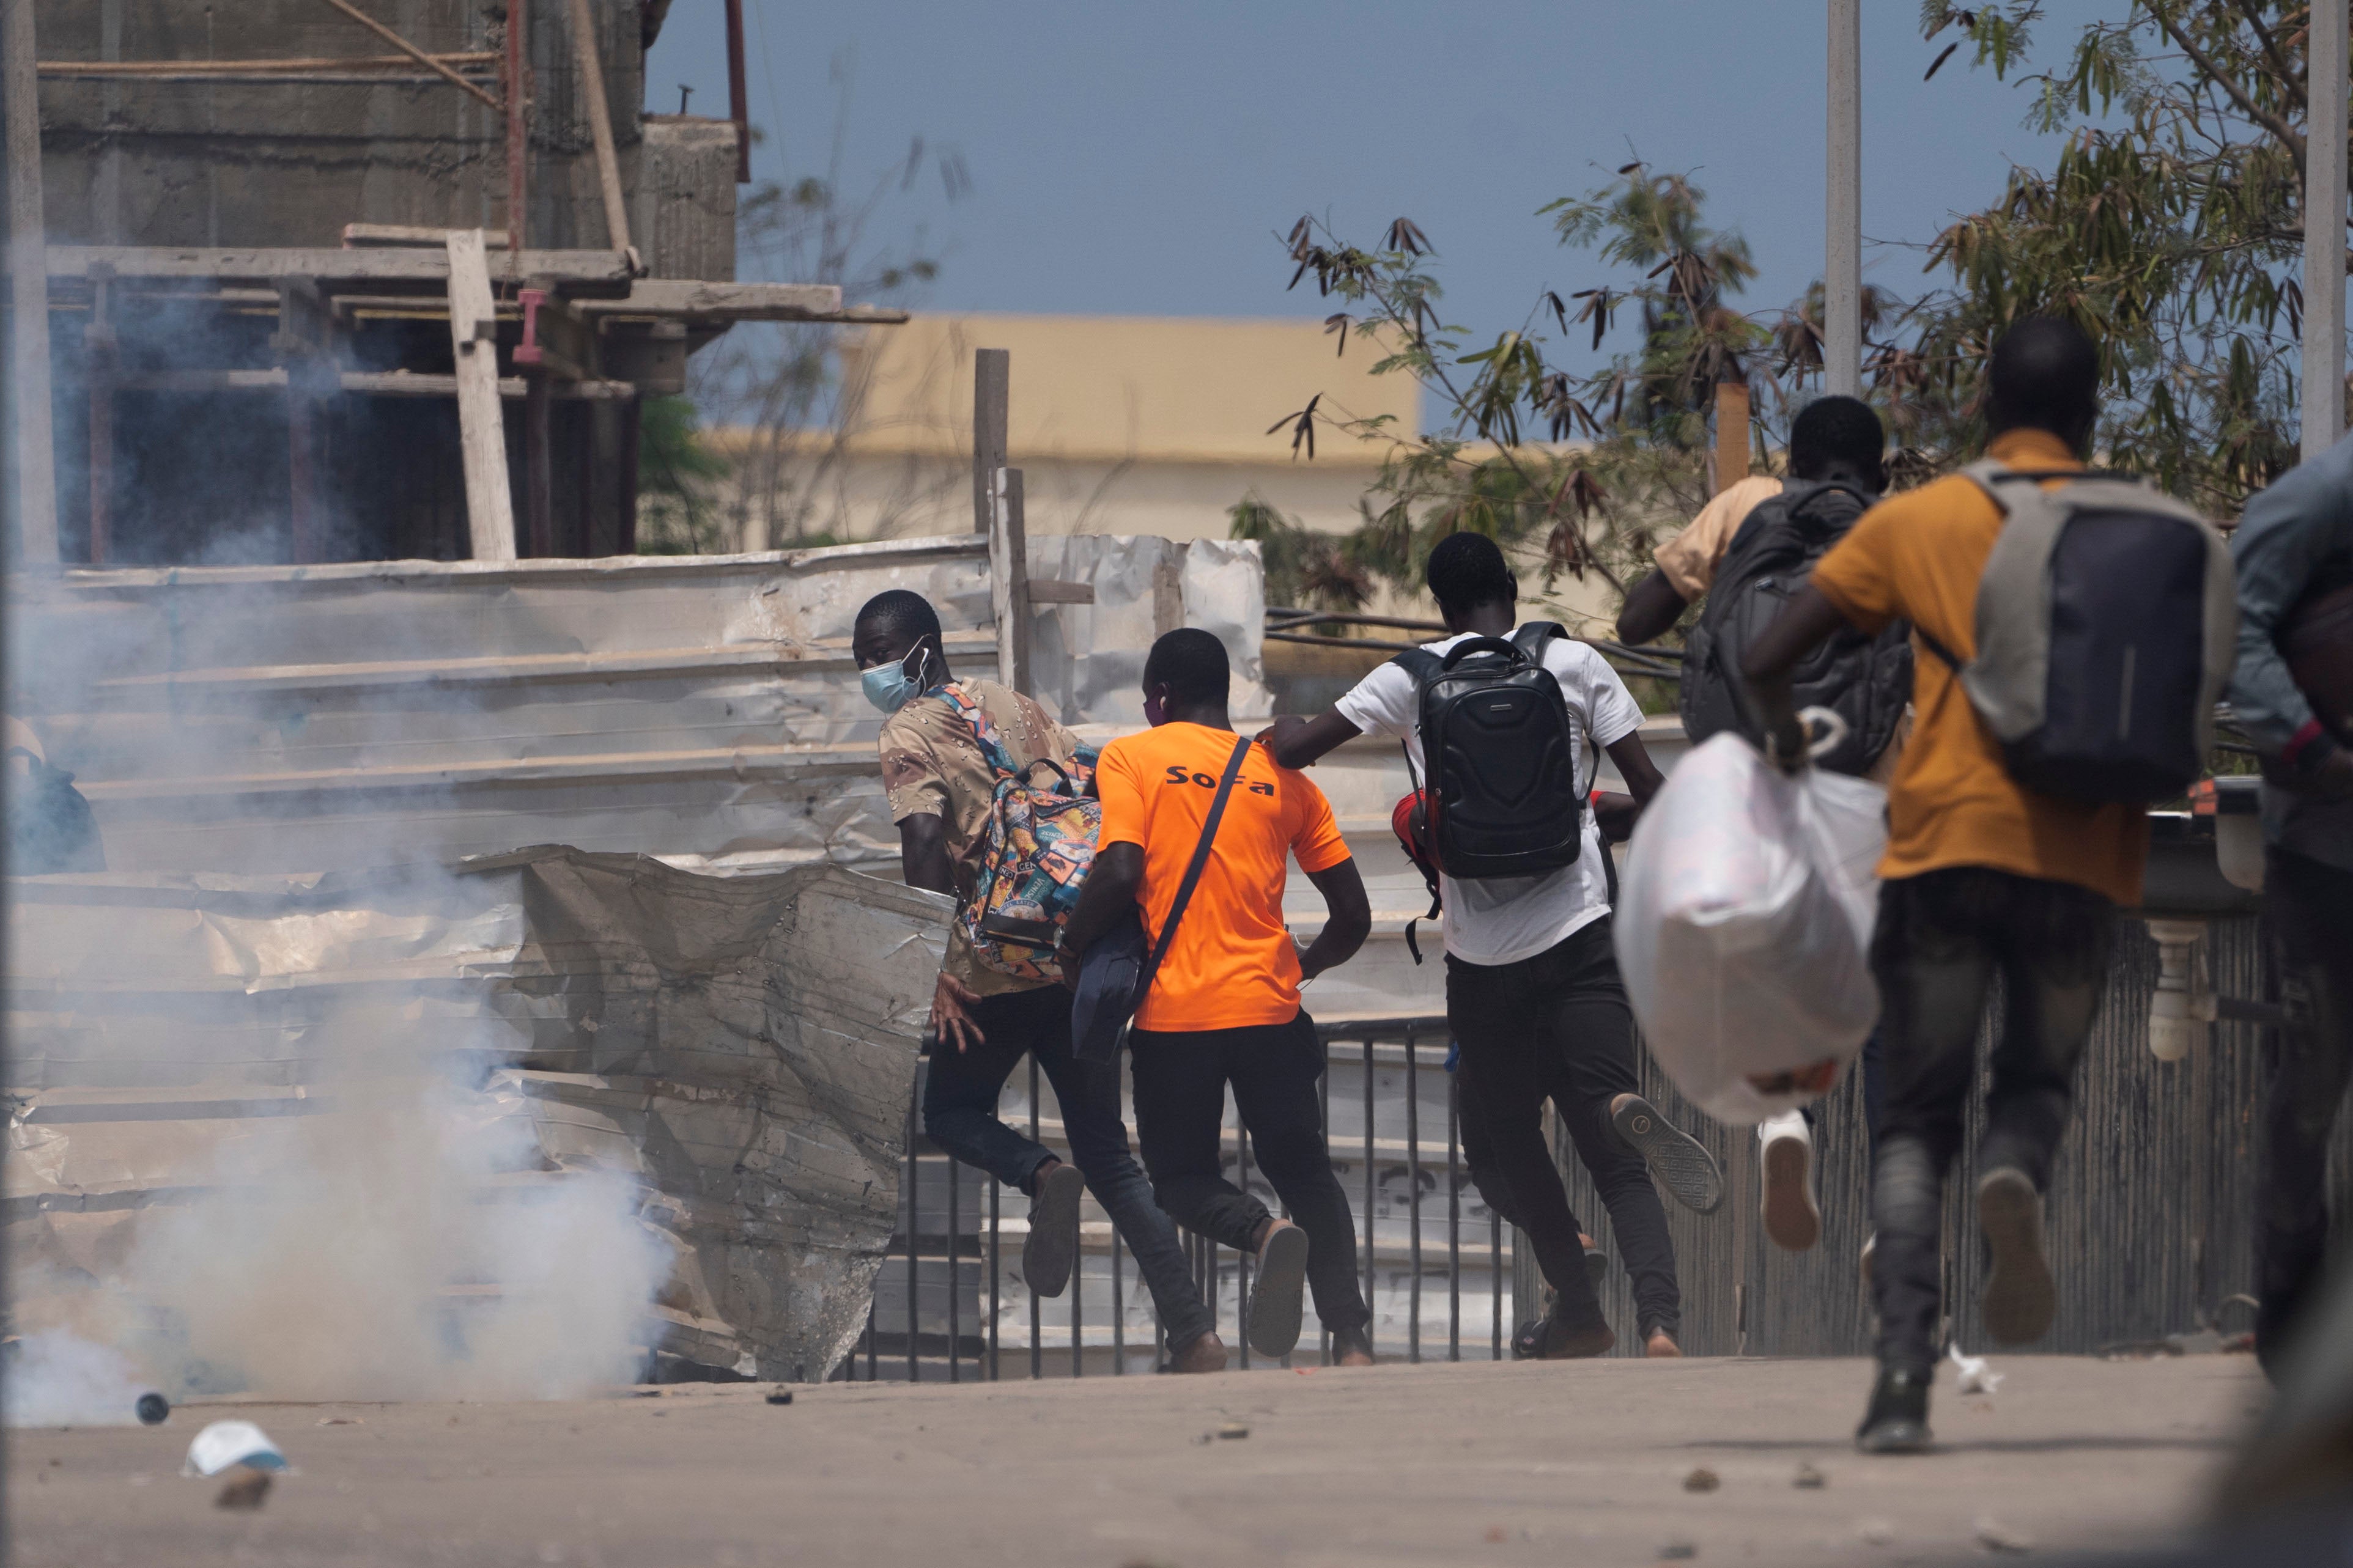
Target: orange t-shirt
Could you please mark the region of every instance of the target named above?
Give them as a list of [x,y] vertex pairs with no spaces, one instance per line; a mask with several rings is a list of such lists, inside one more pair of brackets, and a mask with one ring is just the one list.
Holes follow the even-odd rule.
[[[1282,912],[1288,858],[1294,854],[1303,872],[1320,872],[1350,858],[1327,799],[1303,773],[1277,767],[1263,746],[1252,746],[1228,801],[1210,857],[1135,1023],[1141,1028],[1163,1031],[1205,1031],[1286,1023],[1300,1011],[1300,964]],[[1172,722],[1113,742],[1102,752],[1095,777],[1103,808],[1099,847],[1129,842],[1144,848],[1146,867],[1139,897],[1145,926],[1155,942],[1172,906],[1238,738],[1234,732],[1186,722]]]
[[[1979,867],[2085,887],[2126,908],[2139,903],[2147,842],[2147,813],[2136,804],[2082,805],[2029,792],[2013,781],[2003,763],[2001,749],[1944,662],[1915,639],[1914,728],[1893,778],[1889,802],[1890,832],[1879,875],[1892,879],[1951,867]],[[1899,617],[1925,629],[1962,660],[1973,657],[1977,588],[2004,519],[1994,502],[1969,479],[1953,475],[1878,503],[1815,566],[1810,582],[1854,625],[1872,633]],[[2073,470],[2082,466],[2056,436],[2021,428],[1991,440],[1987,455],[2014,468],[2030,471]]]

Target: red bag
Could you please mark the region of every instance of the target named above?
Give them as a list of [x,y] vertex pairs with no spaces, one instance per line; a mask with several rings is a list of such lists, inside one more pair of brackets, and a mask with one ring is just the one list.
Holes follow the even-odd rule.
[[1392,828],[1405,854],[1421,873],[1433,900],[1427,914],[1409,921],[1405,934],[1409,952],[1418,966],[1422,961],[1414,930],[1421,919],[1439,919],[1442,910],[1438,863],[1430,844],[1426,790],[1417,789],[1400,799],[1392,811]]

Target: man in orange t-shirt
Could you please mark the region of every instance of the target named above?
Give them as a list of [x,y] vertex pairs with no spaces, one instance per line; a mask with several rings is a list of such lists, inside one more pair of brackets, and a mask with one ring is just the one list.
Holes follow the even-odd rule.
[[[1370,1364],[1369,1312],[1356,1282],[1353,1216],[1327,1156],[1316,1085],[1323,1069],[1323,1046],[1299,998],[1302,983],[1351,957],[1371,930],[1368,898],[1324,795],[1300,773],[1277,766],[1263,747],[1251,745],[1242,759],[1203,870],[1130,1035],[1137,1137],[1157,1202],[1177,1223],[1257,1258],[1247,1331],[1250,1346],[1269,1357],[1289,1353],[1299,1336],[1303,1289],[1309,1285],[1341,1364]],[[1103,811],[1096,858],[1064,940],[1081,952],[1134,906],[1157,942],[1239,742],[1227,710],[1230,668],[1223,645],[1208,632],[1185,627],[1160,637],[1148,655],[1143,679],[1147,731],[1113,742],[1099,757],[1096,778]],[[1280,1219],[1222,1175],[1221,1125],[1229,1084],[1259,1165],[1294,1218]],[[1330,909],[1324,929],[1303,953],[1282,920],[1286,862],[1294,856]]]
[[[2134,804],[2078,804],[2023,789],[2007,772],[2001,749],[1944,657],[1915,657],[1915,727],[1894,777],[1871,961],[1882,994],[1889,1090],[1873,1165],[1872,1286],[1879,1320],[1879,1373],[1857,1442],[1867,1452],[1914,1451],[1927,1446],[1926,1398],[1941,1348],[1943,1181],[1963,1142],[1980,1021],[1998,974],[2004,1001],[1977,1160],[1976,1216],[1989,1250],[1983,1323],[1997,1344],[2026,1343],[2048,1331],[2056,1294],[2043,1239],[2041,1197],[2072,1106],[2072,1080],[2104,989],[2116,909],[2138,903],[2148,834],[2145,809]],[[1767,731],[1767,755],[1802,768],[1804,747],[1788,675],[1809,650],[1842,624],[1872,632],[1899,618],[1962,661],[1973,657],[1978,586],[2005,519],[1992,497],[1970,478],[1955,475],[1881,502],[1853,525],[1745,657],[1745,672]],[[2099,353],[2072,323],[2045,316],[2022,321],[1995,347],[1988,370],[1989,456],[2018,474],[2063,476],[2080,468],[2096,424]]]

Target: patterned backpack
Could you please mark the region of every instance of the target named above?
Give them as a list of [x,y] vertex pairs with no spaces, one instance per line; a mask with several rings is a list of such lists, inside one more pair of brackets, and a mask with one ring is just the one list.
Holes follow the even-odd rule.
[[[1059,942],[1092,863],[1101,817],[1101,803],[1084,794],[1092,781],[1095,752],[1082,747],[1069,768],[1044,757],[1018,769],[986,710],[953,683],[937,691],[970,726],[997,784],[986,830],[974,853],[975,891],[959,910],[958,924],[976,961],[990,970],[1029,981],[1057,983],[1063,977]],[[1042,786],[1032,780],[1042,768],[1055,776]]]

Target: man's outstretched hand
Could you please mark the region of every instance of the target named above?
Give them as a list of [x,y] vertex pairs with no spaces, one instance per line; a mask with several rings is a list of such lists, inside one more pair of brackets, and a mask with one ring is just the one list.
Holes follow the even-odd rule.
[[982,999],[977,992],[943,969],[938,977],[930,1016],[935,1038],[944,1042],[953,1037],[957,1054],[965,1054],[969,1043],[985,1044],[986,1037],[971,1013]]

